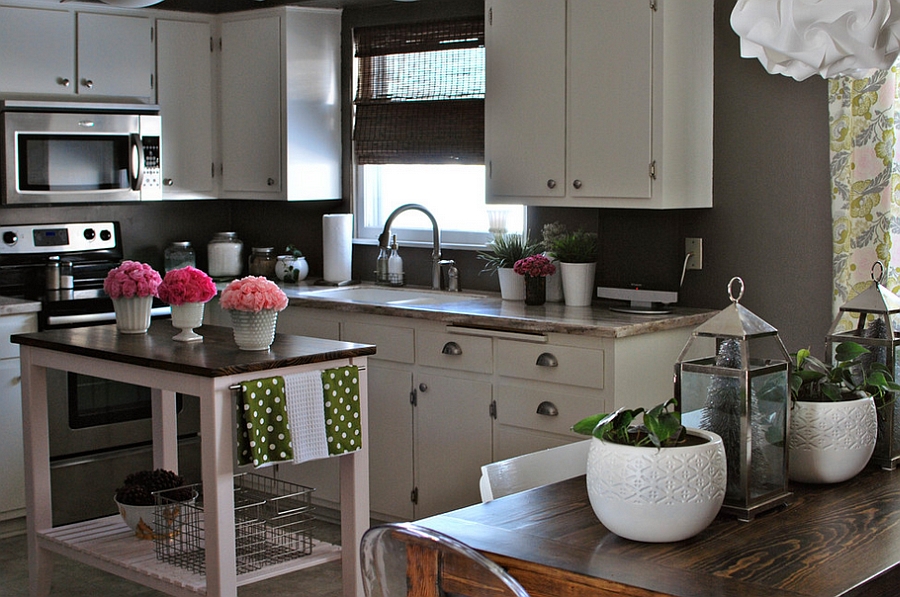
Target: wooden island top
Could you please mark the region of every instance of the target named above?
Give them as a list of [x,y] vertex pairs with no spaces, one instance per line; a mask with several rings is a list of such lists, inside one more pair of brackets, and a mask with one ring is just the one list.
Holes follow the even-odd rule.
[[853,480],[833,485],[792,484],[793,498],[791,505],[744,522],[722,514],[698,536],[682,542],[655,544],[630,541],[612,534],[596,519],[587,496],[584,476],[541,487],[416,522],[447,534],[483,552],[509,570],[533,597],[625,596],[730,597],[825,597],[840,596],[891,597],[900,594],[900,472],[869,467]]

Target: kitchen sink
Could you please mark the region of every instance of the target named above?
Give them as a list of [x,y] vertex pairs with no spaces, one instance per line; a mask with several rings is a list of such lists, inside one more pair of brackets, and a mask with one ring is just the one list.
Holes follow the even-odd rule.
[[422,305],[423,306],[465,302],[485,299],[483,295],[441,291],[435,291],[419,289],[374,287],[370,286],[355,286],[314,291],[306,295],[307,298],[317,298],[383,305],[410,306]]

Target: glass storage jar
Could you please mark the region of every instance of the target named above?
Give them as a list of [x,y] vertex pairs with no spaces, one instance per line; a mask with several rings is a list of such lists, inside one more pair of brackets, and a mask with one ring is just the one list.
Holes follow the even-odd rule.
[[177,241],[170,244],[164,251],[164,267],[166,273],[170,271],[188,266],[196,266],[196,260],[195,252],[189,241]]
[[207,246],[209,275],[217,281],[229,281],[240,276],[243,262],[242,255],[243,244],[238,238],[236,232],[217,232]]
[[277,260],[274,247],[253,247],[249,259],[249,274],[255,276],[263,276],[272,280],[276,280],[275,269]]

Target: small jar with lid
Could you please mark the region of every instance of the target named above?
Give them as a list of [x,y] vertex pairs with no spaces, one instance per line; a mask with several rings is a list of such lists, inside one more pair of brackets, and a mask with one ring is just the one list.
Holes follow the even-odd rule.
[[249,259],[249,274],[255,276],[263,276],[272,280],[276,280],[275,269],[277,260],[274,247],[253,247]]
[[208,274],[217,281],[225,281],[235,279],[241,275],[243,261],[242,256],[243,244],[238,238],[236,232],[217,232],[207,246],[208,256]]
[[196,257],[195,252],[189,241],[177,241],[170,244],[164,251],[164,265],[166,273],[170,271],[188,266],[196,266]]

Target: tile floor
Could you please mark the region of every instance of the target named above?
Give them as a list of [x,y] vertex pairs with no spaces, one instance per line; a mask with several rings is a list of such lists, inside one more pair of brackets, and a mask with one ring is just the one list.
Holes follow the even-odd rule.
[[[160,597],[164,594],[62,557],[57,557],[53,570],[51,597]],[[255,583],[238,589],[238,597],[341,597],[341,562],[333,562],[310,569]],[[27,578],[26,537],[21,535],[0,540],[0,597],[28,597]],[[338,542],[339,532],[338,526],[320,522],[314,535],[324,540]]]

